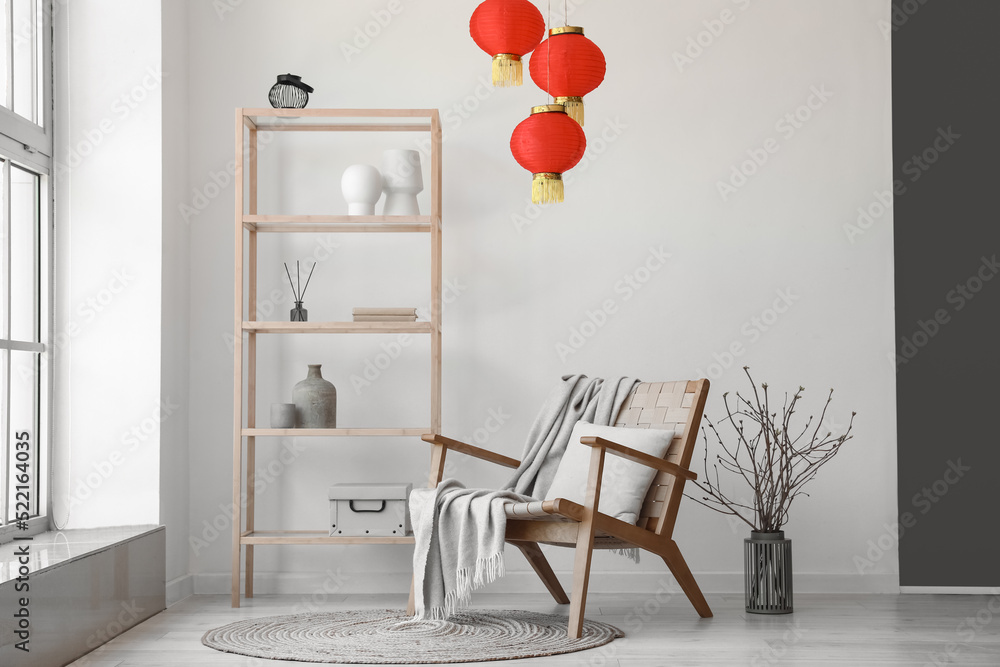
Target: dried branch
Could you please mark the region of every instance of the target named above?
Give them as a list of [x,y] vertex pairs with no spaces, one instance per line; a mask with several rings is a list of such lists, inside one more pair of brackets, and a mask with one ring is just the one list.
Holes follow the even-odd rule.
[[[809,496],[801,490],[839,452],[842,445],[853,437],[854,412],[845,433],[835,436],[830,431],[821,437],[820,430],[824,424],[833,393],[831,388],[818,420],[810,415],[801,431],[792,423],[805,388],[800,386],[791,397],[785,392],[780,413],[770,411],[770,399],[767,382],[757,386],[750,374],[748,366],[744,370],[754,394],[749,398],[737,393],[735,401],[731,406],[728,393],[722,395],[727,416],[720,423],[728,422],[736,436],[734,444],[728,446],[715,424],[706,416],[707,427],[701,428],[705,443],[704,480],[692,482],[705,494],[699,498],[688,495],[695,502],[725,515],[737,517],[756,531],[767,532],[777,531],[787,522],[792,501],[800,495]],[[735,501],[723,491],[719,472],[719,468],[739,476],[753,490],[753,505]],[[713,434],[723,452],[715,456],[710,471],[708,431]]]

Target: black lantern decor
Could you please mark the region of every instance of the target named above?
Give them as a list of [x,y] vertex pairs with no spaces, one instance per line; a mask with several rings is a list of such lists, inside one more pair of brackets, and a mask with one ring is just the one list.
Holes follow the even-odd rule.
[[308,102],[309,95],[314,89],[302,81],[300,76],[289,74],[277,75],[277,81],[270,90],[268,97],[270,104],[275,108],[305,108]]

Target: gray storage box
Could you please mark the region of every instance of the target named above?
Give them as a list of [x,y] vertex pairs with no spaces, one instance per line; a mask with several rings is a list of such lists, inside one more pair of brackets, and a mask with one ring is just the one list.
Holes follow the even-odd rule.
[[345,536],[402,537],[411,532],[408,504],[408,497],[413,484],[389,483],[343,483],[329,487],[330,512],[330,536]]

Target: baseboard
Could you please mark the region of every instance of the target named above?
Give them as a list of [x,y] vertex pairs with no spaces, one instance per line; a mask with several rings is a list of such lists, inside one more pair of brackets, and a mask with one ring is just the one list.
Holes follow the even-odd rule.
[[[340,594],[401,594],[409,591],[410,573],[344,573],[335,569],[322,573],[289,573],[259,572],[254,577],[255,594],[270,594],[317,596]],[[898,574],[795,573],[795,593],[848,593],[895,594],[899,592]],[[677,588],[672,576],[665,572],[600,572],[591,577],[589,591],[597,593],[642,593]],[[743,572],[696,572],[695,577],[703,591],[708,594],[743,594]],[[484,592],[507,593],[545,593],[537,577],[532,571],[512,571],[486,588]],[[201,573],[194,576],[194,594],[230,594],[231,577],[230,573]],[[556,572],[564,586],[568,587],[572,579],[571,572]]]
[[955,595],[1000,595],[1000,587],[962,586],[900,586],[900,594],[932,594]]
[[166,583],[166,605],[169,607],[178,602],[194,594],[194,577],[191,575],[184,575],[184,576],[176,578]]

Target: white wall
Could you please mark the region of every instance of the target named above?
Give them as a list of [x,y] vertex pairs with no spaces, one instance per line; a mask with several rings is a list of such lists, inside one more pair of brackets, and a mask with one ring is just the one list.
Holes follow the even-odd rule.
[[55,2],[57,111],[57,210],[56,433],[53,465],[55,518],[58,528],[161,523],[168,527],[166,564],[171,598],[181,597],[190,588],[187,526],[189,521],[188,456],[189,238],[187,225],[173,203],[186,192],[188,176],[188,95],[187,3],[179,2],[104,0],[81,0],[71,3]]
[[162,2],[163,112],[162,144],[163,160],[162,232],[163,236],[161,391],[164,400],[179,407],[160,426],[160,522],[166,525],[168,604],[190,593],[189,560],[187,533],[190,512],[188,418],[190,301],[189,228],[172,203],[186,194],[189,152],[189,63],[187,37],[188,4],[180,2]]
[[[485,445],[515,457],[543,398],[560,374],[633,375],[650,380],[688,379],[705,372],[714,382],[707,414],[720,417],[722,392],[745,388],[741,365],[778,390],[806,386],[809,409],[819,408],[829,386],[838,389],[831,417],[839,427],[857,409],[857,436],[796,503],[786,532],[794,538],[798,590],[896,590],[897,556],[894,543],[859,576],[855,562],[894,520],[896,459],[893,351],[891,212],[852,240],[843,230],[890,185],[890,45],[877,24],[888,15],[888,3],[877,0],[714,0],[620,3],[575,1],[570,23],[584,26],[609,59],[606,83],[587,98],[588,157],[573,173],[564,204],[538,209],[530,205],[530,178],[508,154],[511,129],[546,97],[529,83],[512,91],[485,86],[490,61],[468,37],[469,2],[419,3],[227,0],[189,3],[189,189],[177,206],[191,223],[190,415],[191,565],[198,592],[225,592],[228,586],[231,447],[233,187],[225,171],[233,156],[233,108],[264,105],[275,74],[293,71],[316,88],[310,107],[437,107],[444,113],[444,275],[460,292],[444,313],[444,423],[447,434],[468,439],[487,425],[491,409],[509,415]],[[422,305],[426,240],[392,238],[329,238],[298,235],[262,241],[261,298],[278,289],[275,320],[289,307],[281,261],[321,258],[306,302],[313,319],[347,319],[351,305]],[[426,480],[427,449],[416,440],[303,441],[258,445],[259,467],[270,470],[258,503],[258,527],[320,528],[326,524],[326,486],[344,480]],[[287,400],[306,363],[320,363],[339,389],[341,424],[425,422],[426,349],[410,347],[360,393],[350,383],[392,338],[265,340],[262,344],[260,415],[272,401]],[[334,213],[345,210],[337,187],[344,166],[377,159],[384,145],[367,136],[337,144],[328,137],[277,140],[262,153],[262,211]],[[258,589],[309,592],[340,567],[344,590],[406,590],[410,548],[264,547],[257,549]],[[738,590],[743,529],[689,501],[677,525],[676,539],[706,589]],[[638,567],[604,553],[594,560],[598,571],[640,574],[595,578],[594,589],[646,589],[664,577],[665,567],[649,558]],[[748,181],[724,200],[716,184],[765,145],[773,151]],[[573,335],[607,299],[617,310],[577,351],[560,356],[557,345],[579,343]],[[505,473],[454,457],[449,473],[475,485],[496,485]],[[541,590],[519,555],[510,555],[502,587]],[[671,256],[637,291],[624,288],[626,276],[646,277],[641,266],[659,248]],[[705,46],[681,69],[673,57],[700,38]],[[783,314],[771,311],[780,293],[793,295]],[[557,553],[553,564],[563,572],[571,566],[568,553]],[[810,118],[796,127],[780,119],[797,112]]]
[[161,402],[161,316],[162,198],[160,5],[158,1],[82,0],[55,4],[57,106],[56,111],[56,224],[55,411],[53,486],[54,517],[59,528],[159,523],[159,474]]

